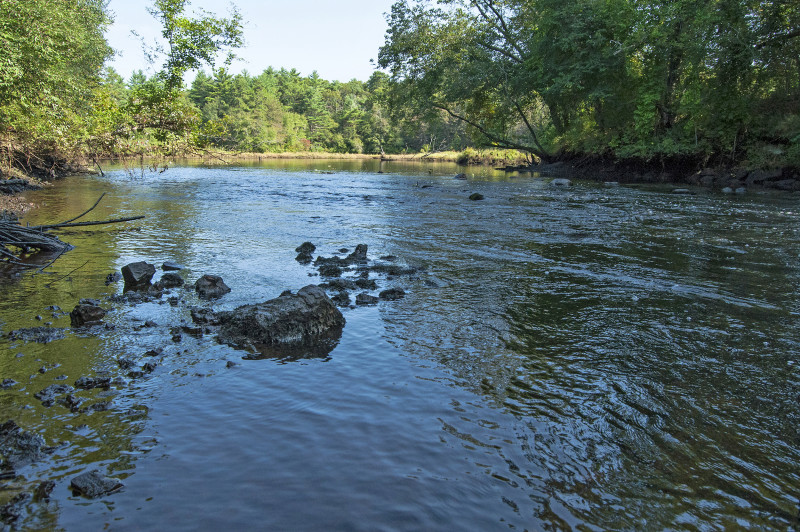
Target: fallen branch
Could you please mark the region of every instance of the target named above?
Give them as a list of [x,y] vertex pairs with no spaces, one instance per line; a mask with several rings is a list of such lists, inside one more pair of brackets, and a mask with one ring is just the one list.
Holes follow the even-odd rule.
[[[41,272],[52,264],[64,253],[73,248],[70,244],[62,241],[56,236],[48,233],[47,231],[58,229],[113,224],[143,219],[145,216],[137,216],[97,221],[74,222],[96,208],[105,195],[104,193],[90,208],[79,215],[64,222],[35,226],[22,226],[17,219],[0,219],[0,259],[3,263],[32,268],[37,268]],[[27,255],[31,250],[38,252],[56,253],[57,255],[45,264],[29,264],[22,261],[24,255],[27,260]],[[15,252],[17,248],[22,251]]]

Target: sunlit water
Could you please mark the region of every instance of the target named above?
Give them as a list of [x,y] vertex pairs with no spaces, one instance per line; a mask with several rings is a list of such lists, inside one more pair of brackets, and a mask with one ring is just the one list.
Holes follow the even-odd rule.
[[[0,284],[2,332],[49,323],[68,328],[69,318],[46,308],[54,304],[68,311],[83,297],[101,298],[115,327],[95,337],[71,333],[47,345],[0,340],[0,376],[20,383],[0,393],[0,420],[13,419],[58,447],[50,458],[18,471],[21,477],[5,482],[1,503],[49,478],[58,481],[49,503],[31,504],[19,527],[77,530],[421,530],[794,529],[798,528],[800,383],[800,197],[790,194],[727,196],[700,190],[689,196],[669,194],[669,189],[618,187],[579,182],[567,190],[549,187],[545,178],[472,170],[468,181],[452,179],[460,168],[440,165],[375,164],[313,161],[231,168],[172,168],[164,174],[109,172],[106,177],[75,177],[28,196],[43,206],[25,218],[30,224],[68,219],[89,208],[103,191],[107,196],[87,220],[146,214],[145,221],[59,233],[75,247],[44,274],[22,276]],[[325,359],[242,361],[243,352],[216,344],[213,337],[172,339],[169,328],[189,320],[187,306],[198,302],[185,290],[177,307],[160,302],[132,305],[108,301],[122,286],[104,284],[106,274],[132,261],[177,261],[188,267],[181,274],[191,283],[203,273],[220,274],[233,291],[213,305],[220,310],[262,301],[320,280],[313,267],[296,263],[294,248],[308,239],[325,255],[366,242],[371,259],[390,254],[423,270],[413,277],[377,278],[381,287],[404,288],[405,300],[344,310],[347,323],[338,346]],[[59,404],[46,409],[32,395],[48,385],[99,373],[121,374],[115,359],[163,347],[159,368],[150,376],[104,391],[77,392],[88,401],[113,400],[110,411],[75,415]],[[123,480],[125,490],[94,501],[72,495],[68,487],[71,477],[94,468]],[[466,199],[474,191],[486,196],[481,202]],[[160,326],[140,328],[146,319]]]

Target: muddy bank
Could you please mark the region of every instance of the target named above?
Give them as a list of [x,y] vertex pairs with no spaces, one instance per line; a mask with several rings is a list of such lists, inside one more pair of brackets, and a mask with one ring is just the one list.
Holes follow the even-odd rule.
[[669,184],[699,186],[717,190],[729,189],[733,191],[744,188],[780,190],[790,192],[800,192],[800,170],[792,168],[768,169],[752,169],[724,167],[702,167],[695,161],[681,159],[659,162],[649,162],[637,160],[617,161],[598,157],[567,157],[554,163],[544,163],[527,168],[515,167],[508,169],[516,171],[529,171],[546,175],[606,182],[611,181],[630,184]]

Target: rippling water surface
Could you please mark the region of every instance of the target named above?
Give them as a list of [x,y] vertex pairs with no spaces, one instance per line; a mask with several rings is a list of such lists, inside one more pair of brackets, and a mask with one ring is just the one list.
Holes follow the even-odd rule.
[[[107,194],[90,219],[147,214],[144,221],[61,233],[75,247],[43,275],[27,275],[0,283],[1,332],[48,323],[69,327],[69,318],[46,308],[53,304],[69,311],[83,296],[102,299],[116,328],[96,337],[73,333],[48,344],[0,341],[0,376],[19,383],[0,393],[0,414],[58,446],[49,459],[21,470],[4,486],[1,503],[49,478],[58,481],[49,503],[30,504],[18,526],[75,530],[209,529],[318,530],[794,529],[798,528],[800,387],[800,198],[796,195],[673,195],[666,189],[577,183],[567,190],[547,186],[548,179],[475,170],[467,181],[455,180],[456,166],[374,164],[312,161],[231,168],[174,168],[162,174],[111,172],[105,177],[76,177],[28,196],[43,205],[26,218],[30,224],[72,218]],[[183,291],[178,306],[155,302],[132,305],[109,301],[122,287],[103,283],[108,273],[132,261],[179,261],[189,282],[207,272],[221,275],[233,291],[213,306],[222,309],[263,301],[319,280],[313,267],[295,263],[295,247],[308,239],[325,255],[366,242],[371,259],[390,254],[422,271],[412,277],[378,278],[381,289],[396,285],[408,293],[403,300],[344,310],[347,324],[338,346],[325,358],[294,360],[241,360],[244,353],[217,344],[211,336],[172,342],[169,328],[186,320],[193,295]],[[46,408],[32,396],[47,385],[103,372],[117,375],[117,356],[138,357],[157,346],[165,349],[154,374],[104,391],[79,392],[88,401],[112,400],[110,411],[75,415],[59,405]],[[124,491],[92,501],[72,495],[68,480],[93,468],[124,480]],[[485,195],[483,202],[466,199],[474,191]],[[140,327],[148,319],[159,327]]]

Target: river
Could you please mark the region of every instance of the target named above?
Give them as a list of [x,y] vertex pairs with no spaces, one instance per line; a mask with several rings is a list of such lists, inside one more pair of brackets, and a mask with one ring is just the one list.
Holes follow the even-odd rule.
[[[23,220],[32,224],[70,219],[90,207],[103,192],[107,195],[87,220],[146,214],[142,221],[58,233],[75,247],[43,274],[26,274],[0,283],[0,331],[47,324],[69,328],[67,312],[82,298],[101,299],[111,326],[92,335],[67,330],[66,338],[43,344],[0,339],[0,378],[18,382],[0,393],[0,416],[44,437],[56,450],[5,483],[0,504],[48,479],[57,482],[49,501],[28,504],[16,526],[30,529],[109,530],[643,530],[798,529],[800,479],[800,196],[773,193],[675,195],[667,188],[576,182],[569,188],[550,187],[548,178],[469,168],[467,181],[452,178],[463,170],[455,165],[364,161],[275,161],[238,167],[177,166],[163,173],[111,170],[104,176],[73,177],[25,196],[41,205]],[[247,360],[209,335],[172,340],[169,328],[187,321],[193,294],[183,290],[175,307],[164,299],[134,305],[109,299],[123,290],[105,276],[132,261],[178,261],[188,283],[207,273],[221,275],[233,291],[213,304],[217,310],[263,301],[320,280],[313,267],[295,262],[295,247],[310,240],[325,257],[366,242],[370,258],[392,254],[421,273],[392,279],[374,275],[381,287],[402,287],[404,299],[343,310],[347,323],[337,348],[322,358]],[[75,392],[88,403],[110,400],[109,410],[77,414],[58,404],[46,407],[32,395],[49,385],[98,374],[124,377],[110,389]],[[123,490],[91,501],[71,493],[69,479],[94,469],[123,480]],[[120,356],[142,361],[145,351],[163,348],[153,374],[129,380],[116,364]]]

